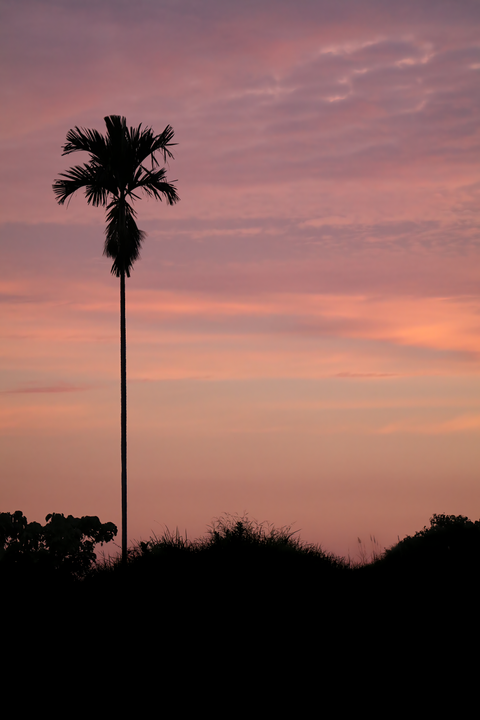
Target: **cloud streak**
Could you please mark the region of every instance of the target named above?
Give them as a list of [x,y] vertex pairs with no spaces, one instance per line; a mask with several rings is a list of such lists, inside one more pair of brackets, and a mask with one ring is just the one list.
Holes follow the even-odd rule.
[[37,394],[44,394],[42,393],[50,394],[80,392],[90,388],[84,387],[78,387],[66,385],[58,385],[54,386],[42,386],[36,387],[32,386],[28,387],[23,387],[0,391],[0,394],[6,395]]

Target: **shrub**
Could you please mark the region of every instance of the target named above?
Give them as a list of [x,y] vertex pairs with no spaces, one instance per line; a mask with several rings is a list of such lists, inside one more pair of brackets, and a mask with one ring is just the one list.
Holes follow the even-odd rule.
[[46,524],[43,526],[36,522],[29,523],[20,510],[13,513],[0,513],[0,560],[3,567],[29,568],[61,571],[66,574],[74,576],[84,576],[96,560],[95,545],[111,541],[117,533],[117,527],[112,523],[101,523],[97,516],[85,516],[77,519],[71,515],[66,517],[59,513],[52,513],[46,516]]
[[457,567],[478,565],[480,558],[480,521],[473,522],[464,516],[434,514],[430,520],[430,527],[425,527],[413,536],[407,536],[397,544],[386,551],[384,557],[387,562],[404,563],[424,569],[444,569]]

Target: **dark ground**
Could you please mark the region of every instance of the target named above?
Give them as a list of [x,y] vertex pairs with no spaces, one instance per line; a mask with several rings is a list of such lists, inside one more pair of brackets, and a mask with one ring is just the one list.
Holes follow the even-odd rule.
[[157,705],[158,712],[169,707],[179,718],[201,715],[200,708],[208,701],[211,715],[289,715],[338,717],[358,710],[369,696],[382,717],[396,717],[396,708],[412,703],[408,717],[428,713],[440,703],[441,715],[452,693],[457,695],[456,717],[462,716],[461,704],[478,683],[480,555],[475,532],[471,536],[430,543],[428,532],[393,553],[362,567],[353,567],[316,549],[294,544],[258,542],[258,538],[216,538],[219,542],[188,549],[172,542],[137,549],[125,568],[119,562],[76,581],[59,573],[21,572],[16,568],[2,571],[3,654],[7,668],[23,675],[36,672],[69,686],[77,680],[88,694],[93,686],[102,688],[102,697],[115,682],[115,702],[121,710],[122,692]]

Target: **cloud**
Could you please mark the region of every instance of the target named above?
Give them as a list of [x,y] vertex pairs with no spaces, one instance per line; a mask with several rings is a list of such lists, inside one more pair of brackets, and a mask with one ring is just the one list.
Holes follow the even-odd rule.
[[461,433],[476,433],[480,432],[480,415],[470,414],[468,415],[461,415],[442,422],[419,422],[413,419],[401,422],[389,424],[378,430],[378,434],[387,435],[401,433],[427,435],[445,435]]
[[[180,339],[286,337],[307,343],[312,338],[328,338],[443,354],[469,365],[478,354],[478,186],[478,37],[479,5],[471,2],[363,2],[317,2],[235,3],[216,0],[155,3],[89,2],[73,5],[24,1],[21,7],[6,7],[2,49],[9,72],[6,83],[9,100],[3,107],[3,187],[7,223],[0,227],[4,276],[2,283],[3,331],[13,356],[24,342],[32,342],[45,360],[52,342],[69,364],[81,344],[108,347],[117,343],[118,289],[103,255],[104,212],[76,198],[67,209],[56,206],[50,184],[69,161],[59,155],[66,131],[73,125],[102,127],[106,112],[123,112],[132,125],[143,121],[158,130],[172,122],[179,144],[168,174],[179,179],[180,204],[172,208],[145,201],[138,203],[139,223],[149,234],[128,289],[128,315],[139,340],[156,344],[159,331]],[[367,366],[358,372],[388,374],[399,369]]]
[[44,394],[42,393],[50,394],[79,392],[91,389],[86,386],[81,387],[77,386],[62,384],[52,386],[41,386],[37,387],[33,386],[23,387],[0,391],[0,394],[6,395],[27,394]]
[[394,373],[378,373],[372,372],[368,373],[352,372],[345,372],[347,371],[334,374],[333,377],[344,378],[348,378],[363,379],[361,378],[370,379],[380,379],[387,378],[398,377],[398,375]]

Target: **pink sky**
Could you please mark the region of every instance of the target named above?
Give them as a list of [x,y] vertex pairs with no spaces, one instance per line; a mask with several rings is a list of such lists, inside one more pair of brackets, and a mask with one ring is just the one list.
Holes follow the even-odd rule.
[[129,125],[147,124],[157,133],[172,124],[178,146],[167,177],[177,182],[181,202],[173,207],[143,199],[137,205],[139,226],[149,234],[127,287],[127,359],[129,398],[129,537],[132,542],[177,527],[192,537],[203,535],[211,520],[225,511],[299,529],[301,538],[339,554],[356,556],[358,536],[368,545],[373,534],[383,548],[424,526],[434,512],[480,517],[480,92],[480,5],[475,0],[343,0],[275,0],[237,3],[229,0],[85,0],[80,4],[51,0],[0,0],[1,116],[0,438],[1,511],[22,510],[30,520],[42,521],[47,513],[92,514],[120,525],[119,287],[103,254],[104,212],[76,196],[67,208],[57,206],[51,187],[59,172],[89,157],[60,157],[67,130],[74,126],[104,128],[104,115],[125,114]]

